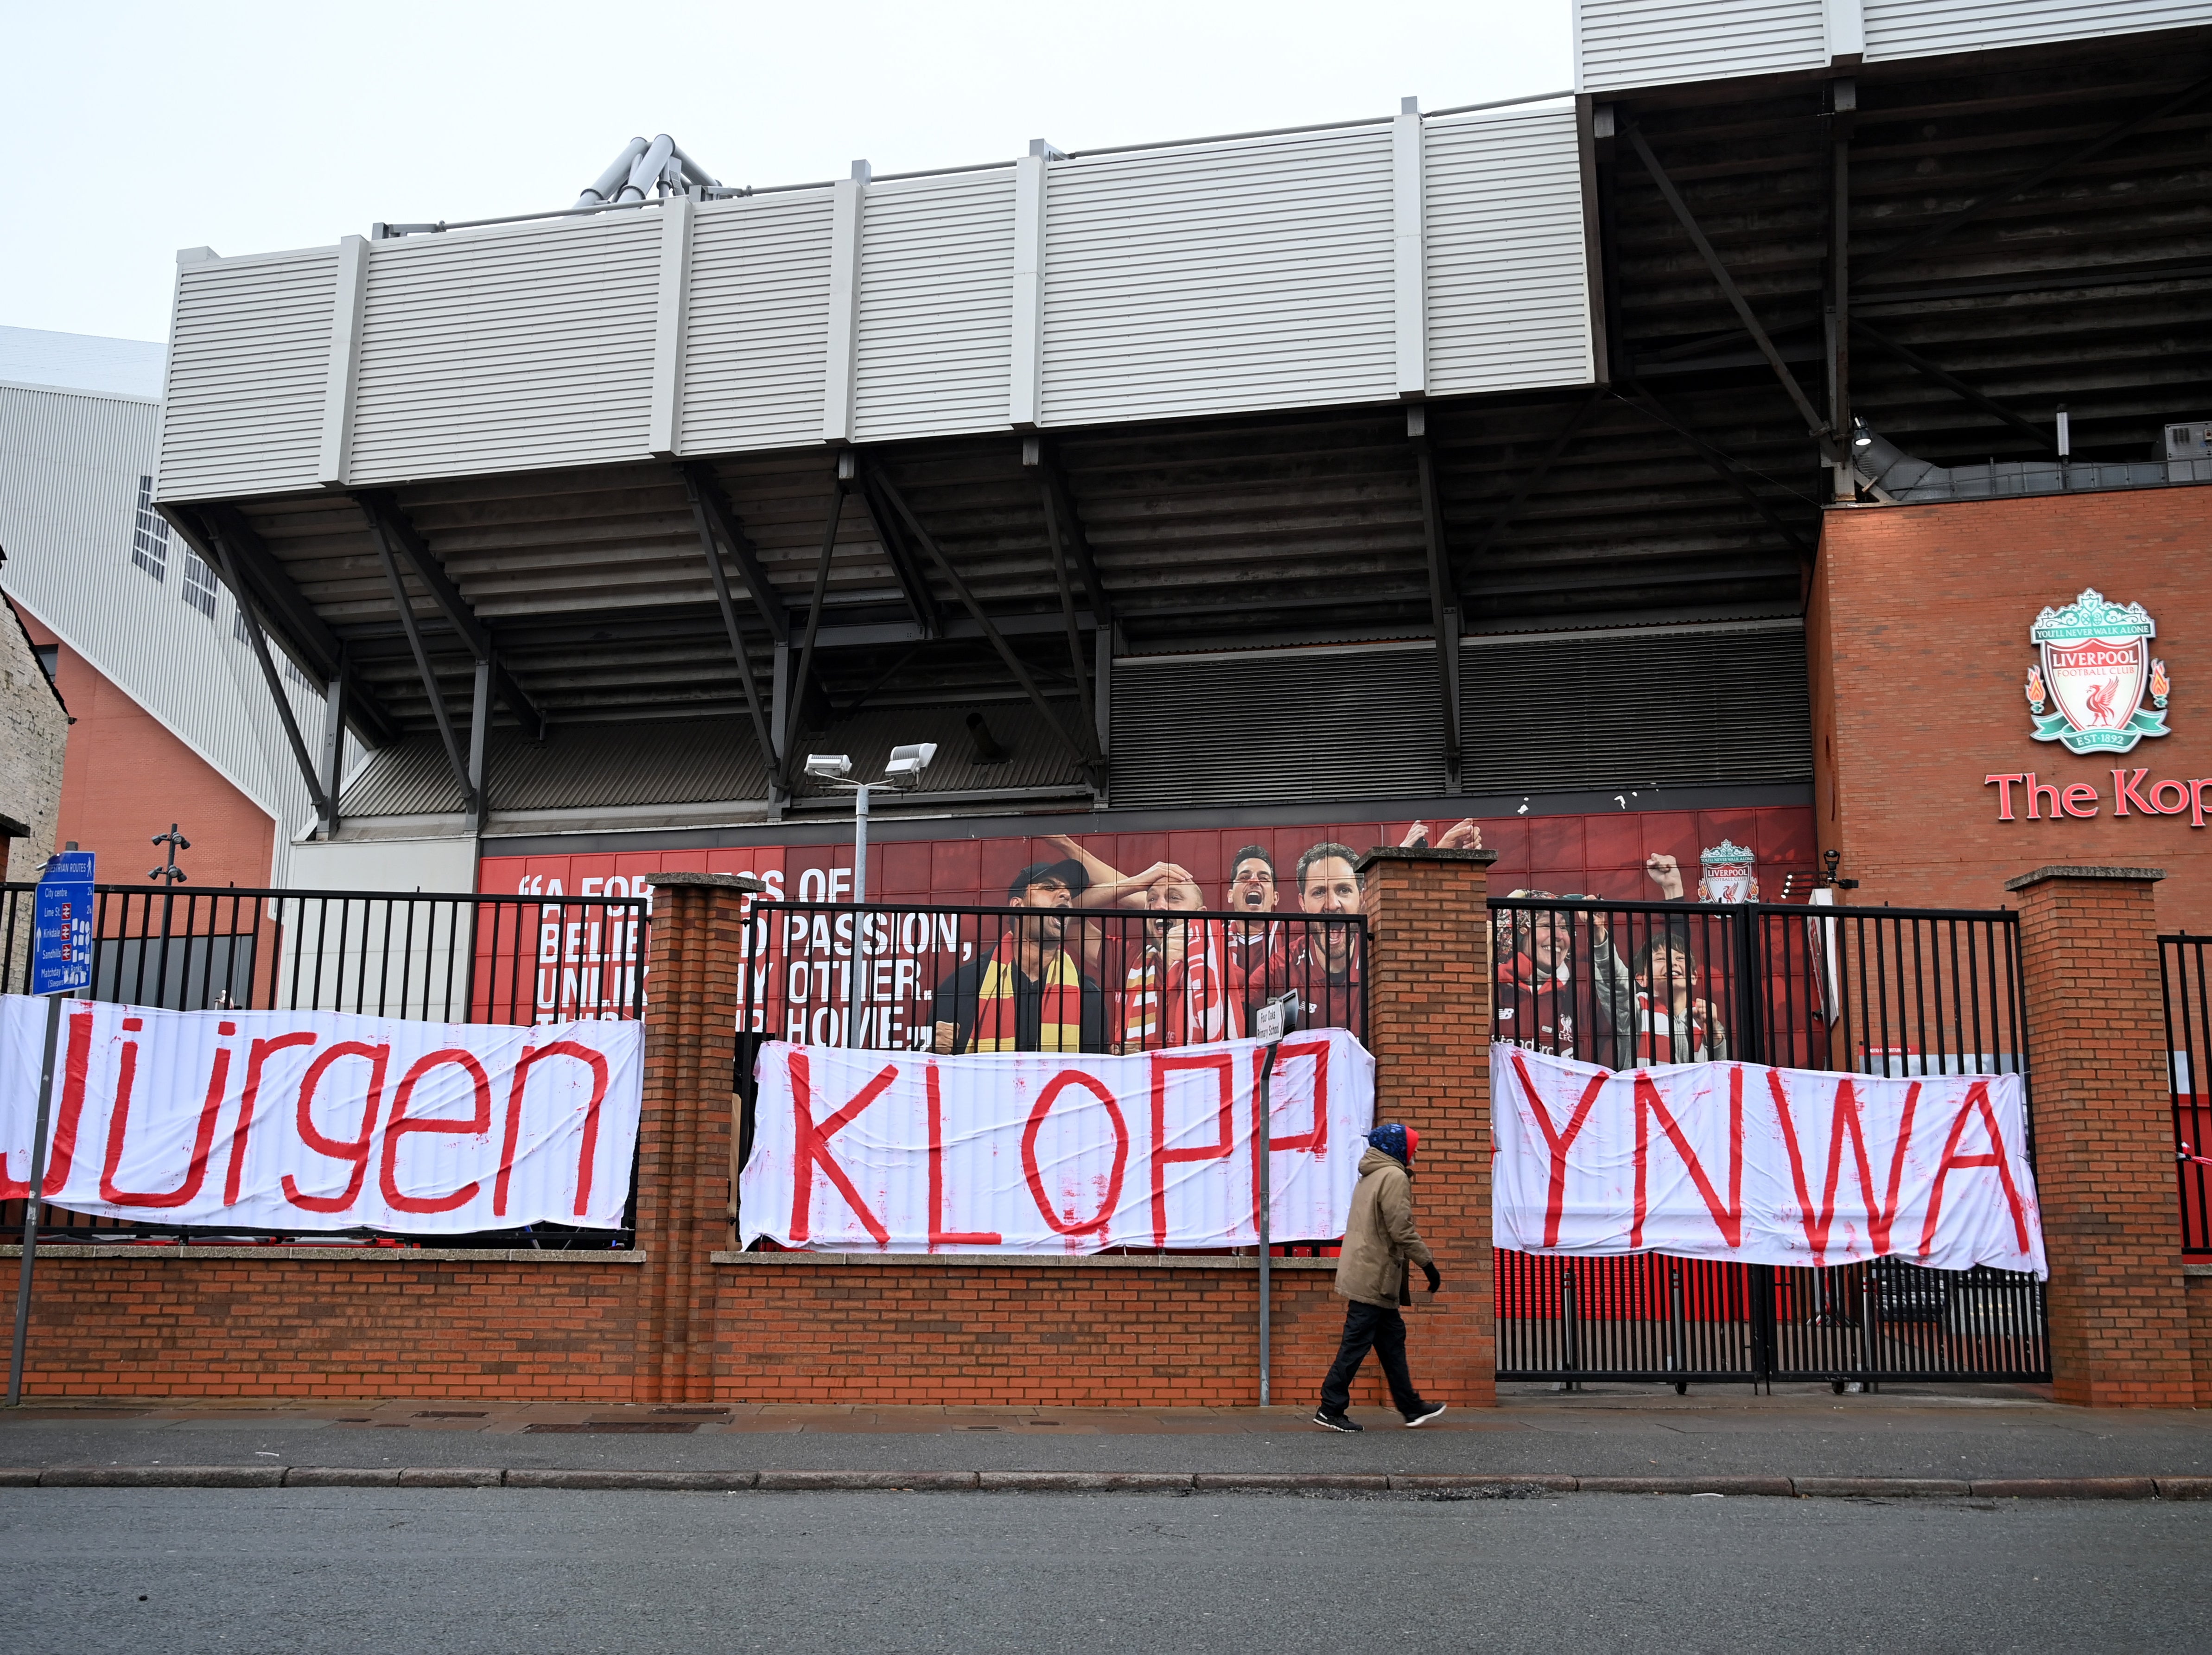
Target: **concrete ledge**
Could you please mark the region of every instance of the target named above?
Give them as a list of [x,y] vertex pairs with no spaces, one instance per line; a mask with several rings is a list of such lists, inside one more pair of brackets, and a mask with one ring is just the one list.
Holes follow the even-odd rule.
[[748,1470],[719,1471],[556,1469],[509,1469],[506,1474],[505,1487],[564,1489],[626,1489],[721,1492],[752,1488],[758,1482],[759,1473]]
[[[134,1263],[207,1260],[236,1260],[334,1263],[374,1260],[389,1265],[465,1263],[641,1266],[649,1256],[647,1250],[616,1249],[563,1250],[515,1249],[407,1248],[390,1249],[343,1246],[118,1244],[42,1244],[38,1250],[38,1259],[92,1259]],[[20,1243],[0,1245],[0,1257],[19,1257],[22,1248]]]
[[763,1471],[755,1486],[767,1491],[896,1489],[969,1490],[980,1487],[978,1472],[925,1471]]
[[2185,1262],[2181,1269],[2185,1278],[2196,1277],[2212,1277],[2212,1263],[2193,1263]]
[[[709,1254],[712,1264],[750,1267],[823,1266],[917,1266],[1000,1269],[1192,1269],[1258,1271],[1257,1256],[1115,1255],[1036,1255],[954,1253],[759,1252],[718,1250]],[[1273,1271],[1335,1271],[1339,1260],[1329,1258],[1275,1258]]]
[[1499,855],[1496,850],[1486,849],[1432,849],[1426,846],[1401,847],[1376,847],[1361,855],[1355,869],[1363,873],[1376,864],[1389,861],[1419,862],[1462,862],[1486,865],[1494,863]]
[[2075,1478],[1973,1480],[1970,1492],[1978,1498],[2008,1498],[2093,1500],[2146,1500],[2156,1497],[2155,1480],[2149,1477],[2079,1477]]
[[1970,1484],[1963,1480],[1866,1477],[1814,1477],[1792,1479],[1796,1494],[1801,1497],[1820,1498],[1877,1497],[1883,1498],[1962,1497],[1970,1494]]
[[1884,1477],[1746,1476],[1580,1477],[1561,1474],[1176,1473],[1080,1471],[641,1470],[630,1469],[147,1465],[0,1468],[0,1488],[514,1488],[683,1492],[823,1492],[897,1491],[1091,1494],[1321,1493],[1504,1500],[1571,1494],[1808,1498],[2118,1500],[2212,1500],[2212,1476],[1954,1480]]
[[2022,891],[2045,881],[2064,879],[2125,880],[2152,882],[2164,879],[2166,872],[2160,868],[2072,865],[2049,865],[2006,881],[2005,889],[2011,891]]
[[1778,1476],[1720,1476],[1706,1477],[1658,1476],[1588,1477],[1577,1478],[1577,1492],[1623,1494],[1699,1494],[1791,1497],[1796,1491],[1790,1478]]
[[723,888],[753,893],[763,893],[767,888],[760,878],[747,874],[720,874],[702,872],[675,871],[652,873],[646,877],[650,886],[695,886]]

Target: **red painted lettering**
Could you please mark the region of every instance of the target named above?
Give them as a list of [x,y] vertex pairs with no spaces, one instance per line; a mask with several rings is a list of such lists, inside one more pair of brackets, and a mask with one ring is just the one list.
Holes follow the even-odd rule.
[[2212,778],[2192,778],[2185,784],[2190,790],[2191,821],[2191,828],[2202,828],[2206,825],[2205,804],[2207,794],[2212,791]]
[[[195,1200],[203,1186],[219,1111],[227,1087],[231,1051],[227,1046],[217,1046],[185,1172],[179,1187],[168,1192],[134,1192],[121,1189],[115,1180],[125,1144],[130,1106],[135,1080],[137,1043],[129,1041],[125,1046],[116,1099],[111,1117],[100,1188],[104,1201],[162,1209],[181,1207]],[[219,1036],[235,1035],[236,1023],[224,1020],[218,1025]],[[126,1019],[125,1028],[136,1027],[141,1019]]]
[[2000,811],[1998,820],[2011,821],[2015,819],[2010,795],[2011,785],[2024,782],[2027,778],[2023,773],[2006,773],[1985,776],[1984,785],[1997,785],[2000,794]]
[[[2154,810],[2162,814],[2178,814],[2189,806],[2190,789],[2185,783],[2167,777],[2152,784],[2149,794]],[[2173,803],[2165,803],[2166,789],[2172,789]]]
[[[2023,1256],[2029,1253],[2029,1244],[2024,1205],[2014,1182],[1985,1080],[1972,1085],[1954,1119],[1933,1183],[1919,1248],[1920,1257],[1928,1257],[1933,1250],[1946,1179],[1953,1168],[1992,1167],[1996,1170],[2014,1221],[2016,1245]],[[1974,1155],[1959,1155],[1957,1151],[1970,1118],[1978,1112],[1985,1128],[1989,1147],[1987,1152]]]
[[[1308,1151],[1318,1159],[1325,1159],[1328,1143],[1328,1042],[1324,1038],[1306,1041],[1288,1041],[1279,1045],[1275,1073],[1270,1083],[1269,1113],[1273,1113],[1273,1086],[1279,1083],[1285,1066],[1293,1059],[1311,1055],[1315,1062],[1313,1084],[1314,1113],[1310,1130],[1291,1137],[1268,1137],[1267,1143],[1270,1152]],[[1258,1230],[1260,1179],[1259,1080],[1267,1056],[1264,1047],[1253,1052],[1253,1104],[1255,1120],[1250,1179],[1250,1201],[1255,1237]]]
[[256,1038],[249,1047],[246,1079],[231,1143],[225,1182],[223,1205],[235,1205],[240,1198],[243,1171],[252,1129],[257,1112],[259,1091],[265,1060],[277,1052],[296,1046],[311,1046],[320,1037],[312,1031],[299,1031],[268,1038]]
[[2063,807],[2069,816],[2081,818],[2093,818],[2098,814],[2100,798],[2094,785],[2086,783],[2076,783],[2066,787],[2063,797]]
[[788,1056],[795,1123],[793,1211],[791,1233],[795,1243],[810,1238],[814,1170],[818,1167],[841,1195],[878,1247],[889,1244],[889,1234],[883,1224],[867,1208],[847,1173],[828,1150],[829,1141],[880,1097],[897,1078],[897,1065],[888,1065],[842,1107],[817,1125],[812,1116],[810,1065],[805,1050],[794,1050]]
[[944,1218],[945,1202],[943,1165],[944,1147],[939,1068],[933,1062],[926,1063],[926,1086],[928,1140],[927,1159],[929,1212],[929,1244],[933,1250],[940,1245],[996,1245],[1003,1238],[999,1232],[957,1232],[945,1230]]
[[[1166,1169],[1168,1165],[1228,1158],[1233,1152],[1233,1071],[1231,1056],[1225,1052],[1200,1056],[1157,1052],[1151,1054],[1152,1149],[1151,1201],[1154,1246],[1164,1247],[1167,1231],[1166,1204]],[[1176,1071],[1212,1071],[1218,1080],[1217,1142],[1173,1149],[1166,1147],[1168,1136],[1165,1116],[1167,1076]]]
[[[51,1141],[42,1196],[52,1200],[65,1184],[73,1162],[76,1141],[83,1106],[94,1014],[90,1009],[69,1013],[63,1056],[64,1087],[60,1110]],[[0,1159],[0,1200],[25,1199],[30,1193],[31,1170],[27,1165],[21,1180],[7,1176],[3,1159]]]
[[[475,1198],[481,1187],[474,1180],[441,1197],[417,1197],[406,1195],[398,1187],[396,1162],[401,1140],[409,1134],[477,1136],[490,1132],[493,1106],[490,1080],[480,1062],[468,1050],[454,1048],[431,1052],[411,1065],[395,1092],[380,1163],[380,1189],[386,1202],[397,1211],[420,1214],[450,1212]],[[447,1064],[464,1068],[470,1077],[474,1102],[469,1118],[406,1118],[405,1111],[417,1082],[430,1072]]]
[[[343,1211],[356,1200],[365,1180],[390,1057],[390,1045],[352,1041],[337,1043],[319,1054],[303,1075],[295,1105],[296,1127],[301,1141],[314,1152],[352,1166],[345,1190],[336,1197],[303,1195],[290,1173],[284,1174],[280,1183],[287,1201],[306,1211],[327,1214]],[[337,1062],[349,1057],[368,1061],[371,1070],[357,1138],[336,1141],[322,1132],[312,1119],[312,1103],[324,1077]]]
[[601,1106],[610,1083],[610,1070],[604,1055],[580,1043],[562,1040],[526,1051],[516,1062],[506,1110],[500,1163],[495,1182],[493,1211],[495,1217],[504,1215],[518,1149],[520,1118],[529,1072],[541,1060],[559,1056],[583,1062],[593,1073],[593,1092],[586,1104],[584,1128],[580,1146],[574,1216],[586,1215],[595,1172],[596,1141]]
[[[1022,1159],[1025,1179],[1033,1199],[1048,1226],[1059,1233],[1073,1237],[1097,1232],[1103,1239],[1121,1198],[1129,1148],[1127,1124],[1110,1091],[1095,1077],[1073,1070],[1062,1070],[1042,1089],[1024,1127],[1022,1142]],[[1072,1208],[1064,1218],[1054,1212],[1035,1151],[1037,1139],[1061,1092],[1071,1085],[1085,1088],[1103,1104],[1116,1137],[1114,1157],[1097,1209],[1090,1220],[1078,1222]]]
[[1729,1195],[1725,1204],[1720,1200],[1683,1130],[1668,1110],[1646,1072],[1635,1073],[1636,1141],[1634,1153],[1633,1212],[1630,1243],[1632,1250],[1640,1250],[1646,1213],[1650,1120],[1656,1115],[1665,1135],[1673,1144],[1728,1246],[1735,1249],[1741,1244],[1743,1208],[1741,1189],[1743,1166],[1742,1070],[1740,1065],[1729,1065]]
[[1923,1083],[1915,1080],[1908,1087],[1891,1159],[1886,1200],[1876,1197],[1863,1128],[1863,1110],[1855,1083],[1848,1078],[1837,1082],[1824,1190],[1817,1214],[1810,1199],[1800,1144],[1788,1095],[1779,1070],[1768,1069],[1768,1080],[1784,1139],[1802,1220],[1815,1268],[1824,1267],[1839,1181],[1844,1138],[1850,1140],[1856,1172],[1868,1214],[1869,1235],[1873,1255],[1887,1254],[1899,1197],[1903,1166]]
[[2136,809],[2146,814],[2160,813],[2157,806],[2138,791],[2148,775],[2148,767],[2136,768],[2131,777],[2124,767],[2111,771],[2116,785],[2115,815],[2123,818],[2130,813],[2129,806],[2132,803]]
[[2047,796],[2050,808],[2043,814],[2055,820],[2062,812],[2059,784],[2040,784],[2035,773],[2026,773],[2024,779],[2027,793],[2026,814],[2028,820],[2044,819],[2039,816],[2038,800]]
[[[1547,1142],[1550,1165],[1543,1244],[1547,1248],[1557,1246],[1563,1216],[1564,1192],[1569,1150],[1583,1128],[1608,1076],[1601,1074],[1591,1077],[1563,1133],[1554,1127],[1519,1050],[1515,1050],[1512,1059],[1518,1080]],[[1641,1214],[1641,1160],[1638,1157],[1638,1218]]]

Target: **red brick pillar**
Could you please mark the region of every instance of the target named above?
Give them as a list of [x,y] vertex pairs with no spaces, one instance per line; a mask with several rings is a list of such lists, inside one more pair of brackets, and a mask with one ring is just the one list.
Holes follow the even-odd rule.
[[1415,1281],[1409,1354],[1415,1378],[1425,1396],[1455,1405],[1494,1406],[1496,1399],[1488,1056],[1492,990],[1486,879],[1494,851],[1376,848],[1360,861],[1364,910],[1368,921],[1368,1045],[1377,1062],[1377,1121],[1399,1120],[1422,1134],[1414,1186],[1416,1222],[1437,1257],[1445,1291],[1431,1300]]
[[2056,1396],[2085,1405],[2191,1407],[2194,1401],[2191,1341],[2179,1249],[2153,885],[2161,869],[2048,866],[2008,882],[2021,897],[2021,934],[2037,1179],[2051,1271],[2048,1297]]
[[678,872],[654,874],[636,1214],[639,1246],[647,1251],[645,1314],[636,1364],[639,1398],[647,1401],[705,1400],[712,1395],[713,1291],[709,1256],[726,1238],[730,1198],[733,1062],[743,952],[744,898],[764,889],[752,876]]

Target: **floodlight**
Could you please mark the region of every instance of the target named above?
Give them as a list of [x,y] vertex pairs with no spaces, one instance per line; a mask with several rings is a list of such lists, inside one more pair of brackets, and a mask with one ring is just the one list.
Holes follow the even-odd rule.
[[938,746],[933,742],[895,746],[885,769],[886,778],[901,785],[912,785],[919,781],[921,773],[933,761]]
[[806,774],[824,779],[836,780],[849,776],[853,764],[848,756],[838,754],[809,754],[805,765]]

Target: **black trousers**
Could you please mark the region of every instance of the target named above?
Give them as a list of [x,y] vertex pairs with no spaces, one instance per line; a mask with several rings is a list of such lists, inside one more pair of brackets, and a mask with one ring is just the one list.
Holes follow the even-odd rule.
[[1413,1383],[1406,1359],[1406,1327],[1399,1309],[1355,1302],[1348,1305],[1340,1349],[1322,1387],[1322,1408],[1329,1413],[1343,1413],[1349,1405],[1351,1384],[1370,1348],[1376,1353],[1389,1387],[1394,1404],[1401,1414],[1410,1414],[1423,1405]]

